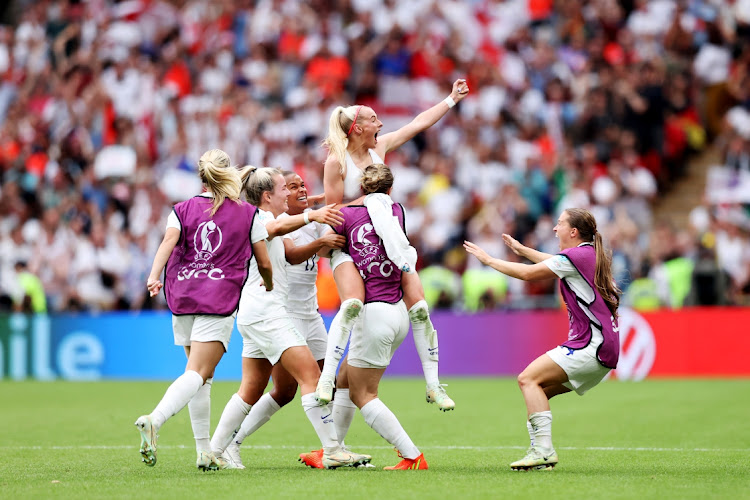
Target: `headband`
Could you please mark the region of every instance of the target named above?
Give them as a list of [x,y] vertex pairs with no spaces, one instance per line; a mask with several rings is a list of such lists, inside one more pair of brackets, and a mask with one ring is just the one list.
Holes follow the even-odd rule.
[[348,137],[352,131],[354,126],[355,125],[362,106],[360,106],[362,105],[358,106],[352,123],[346,135]]

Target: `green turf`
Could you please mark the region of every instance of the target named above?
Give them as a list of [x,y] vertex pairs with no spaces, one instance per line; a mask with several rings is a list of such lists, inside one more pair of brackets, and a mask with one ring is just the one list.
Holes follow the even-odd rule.
[[[380,467],[398,462],[393,450],[357,416],[347,441],[353,449],[371,454],[378,469],[311,470],[295,460],[299,453],[320,447],[297,399],[274,416],[272,420],[244,443],[242,453],[247,469],[201,473],[194,468],[195,452],[186,409],[171,420],[160,430],[158,464],[152,469],[141,464],[134,419],[153,408],[169,384],[148,382],[50,383],[0,381],[0,498],[292,498],[296,499],[423,498],[695,498],[750,498],[750,477],[745,459],[750,455],[750,434],[747,423],[750,412],[750,380],[651,380],[640,383],[605,382],[584,397],[568,394],[552,400],[554,441],[561,462],[550,472],[511,472],[506,464],[521,457],[526,447],[525,410],[514,379],[455,379],[446,381],[459,409],[443,414],[423,400],[424,385],[417,379],[386,379],[381,386],[381,398],[394,411],[428,461],[430,471],[387,472]],[[215,426],[225,403],[238,386],[233,382],[215,382],[213,389],[212,419]]]

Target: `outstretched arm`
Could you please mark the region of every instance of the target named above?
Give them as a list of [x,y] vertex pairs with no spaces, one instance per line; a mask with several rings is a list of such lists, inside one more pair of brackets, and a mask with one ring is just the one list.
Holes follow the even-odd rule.
[[180,230],[170,226],[166,231],[163,240],[158,249],[153,262],[151,271],[147,280],[147,287],[151,297],[155,297],[164,286],[160,279],[161,274],[170,256],[180,237]]
[[[396,149],[411,139],[419,133],[429,128],[442,118],[452,107],[444,100],[416,116],[410,123],[395,131],[386,134],[379,138],[379,145],[378,150],[384,147],[384,153],[391,151]],[[470,92],[465,80],[459,79],[454,82],[450,97],[455,103],[459,102]]]
[[552,257],[552,255],[533,249],[522,244],[508,234],[503,234],[502,237],[505,244],[517,255],[527,259],[536,264]]
[[306,224],[305,215],[309,221],[316,221],[320,223],[335,226],[344,222],[341,212],[335,209],[333,203],[320,209],[310,211],[303,214],[299,214],[274,220],[266,224],[266,228],[268,232],[268,239],[289,233],[301,227]]
[[526,281],[531,281],[556,278],[556,274],[541,262],[532,265],[505,261],[490,257],[485,251],[475,244],[468,241],[464,241],[464,248],[468,253],[477,257],[480,262],[502,273],[512,277]]

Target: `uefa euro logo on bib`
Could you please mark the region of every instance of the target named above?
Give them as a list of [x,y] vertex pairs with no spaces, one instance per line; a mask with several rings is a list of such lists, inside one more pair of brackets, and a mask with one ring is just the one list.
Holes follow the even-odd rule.
[[194,236],[195,261],[209,261],[221,245],[223,238],[221,228],[212,220],[200,224],[197,229]]

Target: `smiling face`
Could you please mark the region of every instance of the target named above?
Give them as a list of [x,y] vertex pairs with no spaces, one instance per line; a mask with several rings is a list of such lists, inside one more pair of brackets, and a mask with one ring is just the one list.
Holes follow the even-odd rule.
[[577,246],[580,242],[580,238],[578,229],[571,227],[569,221],[569,214],[564,210],[557,221],[557,223],[553,228],[559,241],[560,250],[563,250]]
[[281,174],[273,175],[274,189],[272,192],[263,192],[263,199],[264,201],[261,207],[265,210],[271,211],[275,217],[277,217],[288,210],[288,198],[290,193],[284,178]]
[[307,189],[303,180],[299,175],[293,173],[285,176],[286,187],[289,191],[287,214],[294,215],[303,213],[306,208],[308,208],[307,194]]
[[354,131],[366,147],[371,149],[375,147],[377,143],[377,135],[384,125],[378,118],[376,113],[369,107],[363,106],[358,116],[357,122],[354,128]]

